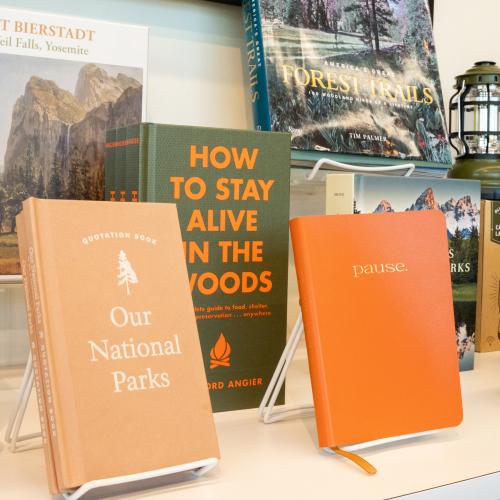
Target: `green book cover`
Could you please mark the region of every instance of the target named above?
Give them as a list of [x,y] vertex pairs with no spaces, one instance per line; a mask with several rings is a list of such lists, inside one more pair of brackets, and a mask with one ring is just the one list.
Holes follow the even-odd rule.
[[[125,170],[126,166],[125,162],[127,130],[127,126],[116,129],[116,135],[114,159],[114,188],[116,201],[125,201],[125,177],[126,173]],[[112,202],[114,201],[111,197]]]
[[140,141],[140,124],[134,124],[126,127],[125,167],[124,184],[124,188],[126,192],[127,200],[136,202],[138,201],[139,187],[139,171],[138,167],[139,163]]
[[[139,173],[125,183],[129,186],[137,182],[140,201],[177,203],[190,281],[210,394],[214,411],[234,410],[258,406],[286,343],[288,248],[290,134],[272,133],[169,125],[141,124],[139,156],[135,156]],[[126,193],[126,201],[132,201],[133,193]],[[284,392],[277,402],[284,403]]]
[[105,157],[104,165],[105,171],[105,187],[104,200],[110,201],[111,197],[110,192],[114,186],[115,164],[115,155],[116,129],[106,130]]

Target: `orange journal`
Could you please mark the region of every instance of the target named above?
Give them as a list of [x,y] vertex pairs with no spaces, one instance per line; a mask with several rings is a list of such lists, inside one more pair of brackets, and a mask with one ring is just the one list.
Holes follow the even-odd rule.
[[335,447],[454,426],[461,422],[462,414],[460,383],[455,341],[453,308],[445,221],[443,214],[436,211],[400,213],[300,217],[291,221],[291,230],[305,330],[320,447]]

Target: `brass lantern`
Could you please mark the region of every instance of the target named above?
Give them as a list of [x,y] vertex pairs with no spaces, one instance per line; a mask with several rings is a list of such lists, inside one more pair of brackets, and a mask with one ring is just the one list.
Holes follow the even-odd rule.
[[464,74],[457,76],[455,86],[456,92],[450,99],[449,133],[451,145],[457,153],[455,165],[449,172],[448,176],[454,178],[475,179],[481,181],[482,199],[500,199],[500,69],[495,62],[487,61],[482,61],[477,63]]

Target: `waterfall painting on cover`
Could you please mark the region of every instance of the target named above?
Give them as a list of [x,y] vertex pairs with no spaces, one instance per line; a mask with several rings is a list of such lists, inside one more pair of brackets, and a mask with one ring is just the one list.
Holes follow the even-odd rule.
[[106,129],[139,122],[144,116],[148,28],[4,8],[0,8],[0,73],[2,77],[0,98],[0,275],[20,275],[15,216],[21,211],[22,202],[30,196],[41,198],[102,200],[104,193],[104,165]]
[[452,164],[443,111],[443,102],[430,14],[427,0],[245,0],[244,5],[258,14],[252,16],[249,9],[245,18],[251,91],[257,128],[290,132],[292,136],[292,147],[296,150],[364,156],[367,160],[378,157],[383,161],[417,161],[438,168]]

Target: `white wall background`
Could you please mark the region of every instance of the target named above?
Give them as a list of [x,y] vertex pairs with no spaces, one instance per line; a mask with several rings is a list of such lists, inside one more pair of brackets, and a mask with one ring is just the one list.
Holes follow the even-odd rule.
[[[150,37],[148,99],[148,120],[155,122],[241,128],[252,128],[251,110],[247,92],[245,62],[243,48],[243,33],[240,8],[199,0],[47,0],[43,3],[38,0],[0,0],[0,5],[122,22],[150,25]],[[447,103],[451,94],[455,76],[469,68],[475,61],[489,59],[500,62],[500,45],[496,40],[500,15],[500,0],[435,0],[435,35],[445,101]],[[0,291],[0,365],[11,362],[17,362],[25,356],[25,337],[21,333],[25,323],[22,290],[18,287],[4,288]],[[9,75],[0,75],[0,80]]]
[[447,104],[452,94],[455,76],[464,72],[476,62],[482,60],[492,60],[500,64],[500,46],[498,39],[500,16],[500,0],[435,0],[434,35],[437,48],[438,58],[445,103]]

